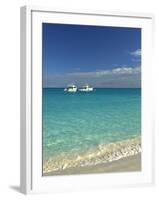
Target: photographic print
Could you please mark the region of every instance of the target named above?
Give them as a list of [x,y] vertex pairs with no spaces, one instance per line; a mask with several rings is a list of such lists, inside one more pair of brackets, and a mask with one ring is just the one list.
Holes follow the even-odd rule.
[[47,23],[42,23],[42,91],[43,89],[42,100],[42,172],[43,176],[82,174],[104,173],[127,172],[141,171],[141,91],[141,28],[114,27],[108,26],[79,25]]

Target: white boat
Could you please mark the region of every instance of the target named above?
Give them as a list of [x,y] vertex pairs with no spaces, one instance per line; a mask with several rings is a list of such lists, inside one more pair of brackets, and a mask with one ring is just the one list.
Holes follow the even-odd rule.
[[84,92],[89,92],[93,91],[93,87],[91,87],[87,84],[78,89],[79,91]]
[[67,88],[64,89],[64,91],[69,92],[76,92],[77,90],[77,89],[76,85],[72,84],[70,85],[68,85]]

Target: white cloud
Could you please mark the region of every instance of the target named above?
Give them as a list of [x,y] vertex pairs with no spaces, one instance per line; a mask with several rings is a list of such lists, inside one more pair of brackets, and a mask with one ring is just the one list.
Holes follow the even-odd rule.
[[135,57],[140,57],[141,55],[141,49],[138,49],[134,51],[129,53],[131,54],[131,55]]
[[132,88],[137,87],[141,87],[141,68],[139,67],[128,67],[122,66],[124,67],[119,67],[109,70],[104,70],[85,72],[75,72],[64,74],[60,74],[52,75],[43,80],[44,86],[49,87],[64,87],[70,83],[74,83],[78,85],[79,86],[88,83],[94,87],[128,87]]
[[120,68],[117,68],[112,70],[113,73],[118,74],[133,74],[140,73],[141,72],[141,68],[139,67],[131,68],[133,67],[124,67]]
[[81,72],[69,73],[65,75],[68,76],[75,76],[78,77],[76,76],[80,77],[78,76],[83,77],[98,77],[112,75],[128,74],[137,74],[141,72],[141,68],[139,67],[120,67],[110,70],[103,70],[91,72]]

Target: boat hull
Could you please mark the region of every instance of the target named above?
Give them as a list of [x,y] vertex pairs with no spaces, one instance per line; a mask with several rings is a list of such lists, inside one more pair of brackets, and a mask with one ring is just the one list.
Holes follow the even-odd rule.
[[64,89],[65,92],[69,92],[72,93],[77,92],[77,89],[73,88],[75,89],[67,89],[68,88]]
[[79,91],[84,92],[89,92],[93,91],[93,88],[88,88],[86,89],[78,89]]

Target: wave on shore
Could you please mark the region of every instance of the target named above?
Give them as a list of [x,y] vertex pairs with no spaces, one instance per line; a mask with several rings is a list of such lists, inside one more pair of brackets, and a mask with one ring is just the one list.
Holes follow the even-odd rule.
[[135,155],[141,152],[141,137],[135,137],[137,138],[117,142],[108,144],[102,144],[100,145],[96,148],[90,151],[81,154],[75,155],[76,154],[62,155],[51,158],[43,163],[43,175],[50,172],[61,171],[65,169],[77,167],[90,166],[98,164],[110,162],[121,159],[122,158]]

